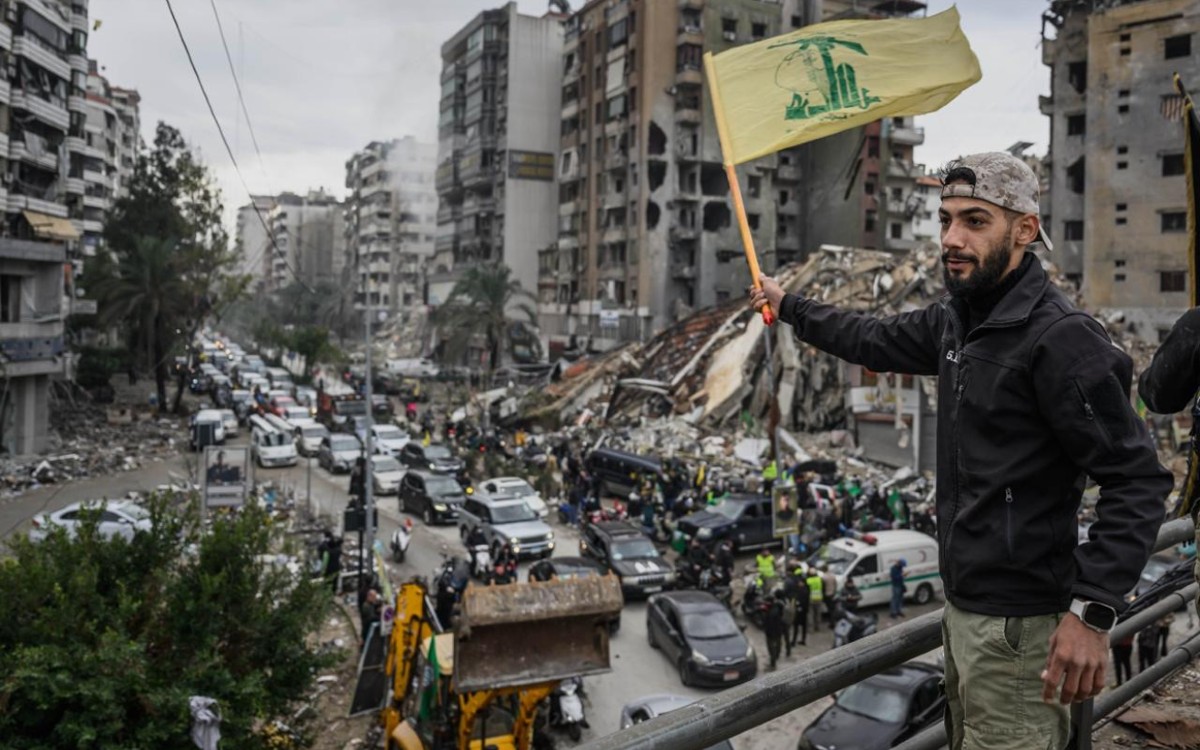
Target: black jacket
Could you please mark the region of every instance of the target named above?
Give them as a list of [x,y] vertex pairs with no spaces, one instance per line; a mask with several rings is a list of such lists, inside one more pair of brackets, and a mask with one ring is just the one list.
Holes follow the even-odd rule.
[[[1050,282],[1039,264],[1034,262],[985,320],[963,339],[965,304],[948,296],[923,309],[881,319],[786,295],[779,318],[793,325],[800,339],[841,358],[876,371],[938,376],[937,506],[940,565],[948,601],[965,610],[992,616],[1027,616],[1064,612],[1074,595],[1124,609],[1124,595],[1135,586],[1164,516],[1164,503],[1174,481],[1159,463],[1148,434],[1129,403],[1132,360],[1115,346],[1095,319],[1076,309]],[[1088,544],[1077,545],[1077,514],[1086,473],[1101,486],[1097,522],[1090,528]]]
[[1180,317],[1153,357],[1151,364],[1140,376],[1138,382],[1138,394],[1151,411],[1162,414],[1172,414],[1184,410],[1200,386],[1200,308],[1193,308]]

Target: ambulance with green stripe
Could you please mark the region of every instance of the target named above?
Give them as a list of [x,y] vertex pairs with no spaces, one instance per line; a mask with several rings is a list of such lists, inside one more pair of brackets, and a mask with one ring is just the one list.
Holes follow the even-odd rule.
[[890,568],[897,559],[906,560],[906,598],[923,605],[944,592],[939,570],[938,547],[935,539],[925,534],[909,530],[887,530],[832,540],[815,553],[808,561],[810,565],[825,564],[837,579],[840,593],[848,576],[854,580],[862,595],[860,606],[884,605],[890,603],[891,591]]

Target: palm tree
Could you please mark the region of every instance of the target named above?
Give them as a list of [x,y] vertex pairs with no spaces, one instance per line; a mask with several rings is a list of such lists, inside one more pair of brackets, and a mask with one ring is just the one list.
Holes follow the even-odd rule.
[[482,337],[486,344],[488,385],[500,360],[501,348],[507,337],[507,330],[513,321],[509,316],[510,311],[520,312],[532,325],[536,323],[536,312],[532,304],[537,299],[515,279],[510,268],[502,263],[470,267],[455,284],[446,303],[434,312],[434,321],[441,331],[449,355],[460,357],[477,337]]
[[185,318],[193,300],[176,267],[177,249],[173,241],[155,237],[138,236],[129,251],[120,253],[120,262],[105,256],[93,290],[99,302],[99,321],[104,327],[123,323],[132,344],[131,350],[144,362],[151,365],[155,379],[160,410],[166,408],[167,359],[170,343],[176,338],[171,329],[180,318]]

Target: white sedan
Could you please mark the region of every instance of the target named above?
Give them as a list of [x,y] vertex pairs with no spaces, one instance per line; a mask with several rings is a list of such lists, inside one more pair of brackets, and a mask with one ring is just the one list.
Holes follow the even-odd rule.
[[39,514],[32,519],[33,527],[29,535],[32,541],[42,541],[57,527],[65,530],[68,536],[73,537],[88,519],[94,516],[98,525],[97,532],[100,537],[107,539],[118,537],[131,539],[137,531],[149,531],[151,527],[151,515],[143,506],[127,500],[109,501],[89,501],[71,504],[55,512]]
[[515,496],[525,501],[527,506],[536,513],[539,518],[545,518],[550,513],[547,505],[536,489],[531,486],[526,480],[519,477],[498,477],[484,481],[480,485],[481,489],[490,496]]
[[378,455],[372,457],[372,480],[373,490],[376,495],[398,495],[400,483],[407,470],[392,456]]
[[411,439],[407,432],[392,424],[377,424],[372,427],[372,435],[373,453],[398,457],[401,450]]

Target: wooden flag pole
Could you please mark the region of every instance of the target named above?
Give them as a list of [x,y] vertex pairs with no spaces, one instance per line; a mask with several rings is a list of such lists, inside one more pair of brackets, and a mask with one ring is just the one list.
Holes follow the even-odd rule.
[[[745,255],[750,271],[753,285],[757,289],[761,289],[761,272],[752,237],[737,176],[736,169],[731,157],[732,150],[729,140],[721,95],[715,72],[712,53],[707,51],[704,55],[705,72],[712,98],[713,108],[723,159],[725,171],[732,197]],[[769,327],[773,324],[775,318],[768,303],[761,310],[763,322]]]

